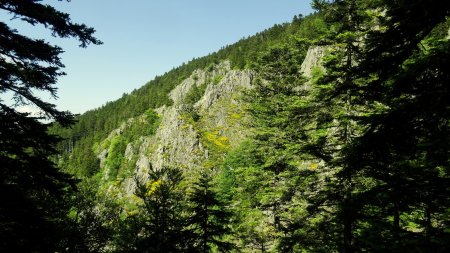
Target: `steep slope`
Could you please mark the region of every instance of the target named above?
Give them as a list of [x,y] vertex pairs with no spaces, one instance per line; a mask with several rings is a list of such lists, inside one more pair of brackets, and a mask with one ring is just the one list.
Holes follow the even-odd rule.
[[[198,179],[204,174],[212,174],[212,183],[223,201],[230,201],[235,216],[233,227],[235,235],[228,240],[247,249],[243,252],[252,252],[255,242],[247,240],[259,240],[253,233],[272,233],[275,218],[273,211],[261,209],[265,196],[250,196],[256,191],[266,191],[263,187],[250,189],[265,180],[272,181],[265,175],[259,175],[261,168],[252,167],[252,138],[253,132],[248,111],[248,98],[258,78],[254,66],[264,54],[281,45],[290,45],[295,48],[300,44],[296,53],[300,63],[306,55],[298,75],[304,74],[309,78],[320,63],[320,59],[324,52],[323,48],[306,46],[319,39],[327,32],[320,15],[312,15],[303,19],[297,19],[292,23],[274,27],[223,49],[218,52],[183,65],[150,82],[143,87],[118,100],[79,116],[79,122],[71,129],[65,129],[55,126],[52,131],[67,139],[58,146],[62,154],[57,158],[60,167],[81,179],[79,197],[84,202],[86,198],[93,200],[86,206],[74,205],[74,219],[90,214],[80,223],[87,224],[87,229],[108,229],[119,238],[133,234],[140,236],[140,228],[135,228],[134,232],[121,231],[123,226],[132,229],[135,219],[147,217],[143,198],[150,196],[159,181],[151,180],[151,174],[168,167],[180,169],[184,176],[180,188],[184,195],[189,195]],[[126,247],[115,241],[114,236],[107,237],[93,234],[108,245],[104,251],[112,251],[107,247]],[[273,247],[275,242],[274,236],[264,240],[263,247]],[[233,164],[233,160],[240,160],[239,164]],[[144,187],[143,195],[137,194]],[[237,198],[229,196],[237,193]]]
[[[339,252],[345,244],[349,253],[358,247],[362,251],[387,252],[392,247],[403,250],[403,239],[413,248],[428,248],[430,235],[438,239],[435,245],[443,249],[448,247],[448,203],[445,185],[449,177],[443,170],[448,164],[445,154],[448,142],[442,141],[442,149],[423,150],[423,146],[431,147],[428,141],[416,144],[417,140],[428,140],[429,134],[439,128],[434,119],[436,109],[432,107],[420,112],[430,104],[415,100],[428,92],[430,82],[439,84],[436,94],[448,94],[445,86],[448,76],[445,65],[448,53],[448,21],[407,57],[399,72],[407,71],[407,84],[419,85],[420,89],[404,89],[404,76],[389,76],[400,86],[382,88],[377,85],[378,73],[358,73],[351,48],[366,46],[353,40],[360,37],[351,34],[332,27],[327,34],[319,17],[314,15],[290,24],[279,26],[247,39],[209,56],[179,67],[129,95],[80,117],[80,123],[71,131],[54,130],[70,138],[61,144],[60,166],[81,178],[79,201],[72,206],[75,223],[88,232],[88,245],[97,244],[96,238],[105,245],[103,252],[168,252],[161,244],[179,247],[173,252],[193,252],[189,247],[198,247],[198,223],[193,223],[193,216],[203,215],[202,224],[218,221],[228,230],[217,235],[216,247],[225,242],[236,246],[236,252],[310,252]],[[416,132],[416,122],[431,122],[422,131]],[[397,122],[397,115],[403,115],[413,123]],[[219,217],[209,214],[230,211],[231,216]],[[384,113],[390,114],[381,126],[378,121]],[[434,133],[436,144],[446,134]],[[433,210],[429,197],[442,208]],[[414,107],[408,108],[398,104],[398,99]],[[412,96],[405,96],[389,88],[396,88]],[[447,127],[446,113],[440,116]],[[372,123],[374,131],[363,130]],[[405,163],[405,150],[411,159]],[[385,143],[391,143],[394,149],[386,148]],[[421,70],[423,75],[416,76],[415,70]],[[442,73],[442,79],[437,79],[435,73]],[[428,153],[430,163],[422,159]],[[366,83],[376,89],[366,89]],[[367,124],[368,117],[376,120]],[[441,232],[432,235],[432,230]]]
[[[304,18],[295,18],[293,22],[275,26],[253,36],[241,40],[235,44],[225,47],[219,51],[207,56],[195,59],[155,78],[141,88],[134,91],[113,102],[109,102],[100,108],[89,111],[78,117],[78,122],[70,129],[65,129],[55,126],[52,132],[66,139],[60,143],[59,148],[63,157],[61,165],[64,169],[81,177],[91,177],[100,170],[92,151],[94,144],[99,142],[106,138],[113,130],[118,128],[129,119],[141,115],[150,109],[155,109],[164,105],[168,106],[172,105],[174,97],[168,94],[184,80],[192,75],[195,70],[209,69],[223,61],[229,61],[230,69],[240,70],[249,69],[258,56],[272,46],[287,41],[293,36],[314,40],[322,36],[326,31],[326,27],[319,14],[315,14]],[[188,91],[179,89],[180,94]],[[205,105],[201,105],[202,109],[205,110]],[[205,101],[206,105],[212,101]]]
[[[239,145],[247,134],[247,130],[243,125],[242,119],[243,115],[242,103],[239,99],[241,90],[251,87],[253,73],[248,70],[231,70],[230,61],[225,61],[206,69],[196,71],[169,93],[174,103],[168,106],[164,105],[154,110],[158,119],[158,125],[153,133],[144,132],[139,134],[134,134],[132,139],[127,138],[137,125],[141,124],[145,125],[148,118],[145,114],[132,118],[110,133],[109,136],[96,145],[95,154],[100,160],[100,174],[103,182],[109,182],[125,191],[129,195],[134,194],[135,186],[134,177],[145,178],[151,167],[158,169],[165,167],[173,167],[184,168],[188,178],[197,174],[200,169],[211,165],[207,165],[207,161],[219,162],[218,156],[225,154],[228,150]],[[203,93],[198,101],[187,101],[187,97],[196,89],[202,89]]]
[[[173,103],[169,105],[164,105],[138,116],[130,118],[119,127],[111,131],[107,137],[94,143],[93,148],[94,155],[99,159],[99,169],[96,175],[105,190],[111,191],[113,186],[115,192],[125,196],[131,196],[136,190],[135,177],[145,180],[152,167],[157,170],[166,167],[175,167],[184,169],[184,174],[188,181],[197,178],[201,170],[220,166],[229,151],[240,146],[250,133],[245,110],[246,104],[242,101],[243,91],[251,89],[255,73],[250,70],[242,70],[232,69],[230,61],[224,61],[206,68],[194,70],[191,75],[170,91],[169,96]],[[313,69],[320,65],[320,60],[325,52],[324,48],[313,46],[308,51],[300,70],[305,76],[310,77]]]
[[[229,61],[224,61],[204,69],[197,69],[170,92],[169,96],[174,102],[170,105],[164,105],[128,119],[106,137],[94,143],[92,150],[99,161],[99,169],[94,178],[95,196],[102,196],[95,205],[94,212],[101,216],[116,212],[125,222],[129,222],[126,217],[132,217],[139,212],[142,200],[135,195],[138,190],[137,182],[149,185],[155,182],[149,180],[149,174],[154,170],[160,170],[166,167],[180,168],[184,176],[184,191],[188,191],[202,172],[221,167],[229,153],[241,153],[240,148],[251,134],[246,109],[248,101],[243,99],[244,92],[251,92],[256,74],[254,71],[232,69]],[[302,74],[306,75],[319,66],[325,50],[312,46],[308,51],[301,67]],[[273,211],[266,211],[263,217],[256,216],[252,220],[261,218],[261,224],[252,228],[253,225],[244,225],[257,230],[271,228],[274,217]],[[271,248],[275,246],[274,238],[264,241],[264,247]],[[243,252],[253,252],[251,246]],[[113,248],[117,246],[108,239]],[[216,182],[221,175],[216,174]],[[237,243],[246,245],[245,241]],[[243,229],[241,224],[237,229]],[[115,204],[111,206],[111,199]],[[118,210],[113,207],[119,205]]]

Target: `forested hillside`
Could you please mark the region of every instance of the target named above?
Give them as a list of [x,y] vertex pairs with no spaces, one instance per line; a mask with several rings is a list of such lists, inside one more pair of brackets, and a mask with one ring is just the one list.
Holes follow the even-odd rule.
[[[60,149],[76,153],[85,153],[75,157],[89,157],[87,153],[95,142],[104,138],[113,130],[117,128],[128,119],[142,114],[149,109],[154,109],[164,105],[170,105],[172,102],[168,95],[171,90],[191,75],[194,70],[207,68],[212,69],[214,65],[225,60],[230,60],[233,69],[246,69],[256,60],[260,53],[272,46],[288,40],[293,36],[297,36],[301,38],[307,38],[313,41],[319,38],[325,33],[326,26],[318,14],[305,17],[294,17],[293,22],[288,24],[277,25],[253,36],[241,40],[216,52],[204,57],[194,59],[188,63],[175,68],[149,82],[142,87],[128,94],[124,94],[122,98],[116,101],[109,102],[100,108],[89,111],[77,117],[77,123],[69,130],[58,128],[54,130],[61,136],[69,140],[62,143]],[[90,168],[85,158],[83,158],[72,172],[91,175],[95,172],[95,168]]]
[[392,1],[388,0],[348,0],[336,1],[312,0],[315,14],[294,17],[292,22],[275,26],[204,57],[198,58],[171,70],[119,99],[75,117],[77,122],[68,129],[54,122],[48,132],[63,138],[56,146],[57,154],[48,154],[62,172],[73,177],[72,186],[63,188],[70,194],[63,194],[65,223],[58,250],[69,252],[418,252],[450,252],[450,2],[437,0]]

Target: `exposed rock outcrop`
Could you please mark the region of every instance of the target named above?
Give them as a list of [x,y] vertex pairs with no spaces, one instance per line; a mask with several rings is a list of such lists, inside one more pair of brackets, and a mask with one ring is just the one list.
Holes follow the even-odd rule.
[[315,68],[321,66],[322,62],[322,59],[326,52],[327,47],[319,46],[313,46],[308,49],[307,54],[301,66],[301,73],[308,79],[312,77],[313,71]]
[[236,70],[228,70],[228,72],[224,73],[223,78],[216,84],[208,85],[204,95],[195,105],[198,108],[202,111],[206,110],[221,97],[226,96],[238,91],[238,89],[246,88],[250,88],[252,83],[253,75],[251,71],[247,70],[242,71]]
[[[160,124],[153,135],[145,135],[127,144],[124,150],[123,163],[132,163],[131,167],[121,166],[132,169],[126,173],[122,173],[128,178],[121,178],[121,183],[117,185],[126,196],[134,193],[136,186],[135,179],[146,181],[151,167],[156,170],[166,166],[184,169],[185,177],[197,173],[214,152],[223,152],[223,156],[233,145],[237,147],[247,134],[248,130],[242,122],[245,121],[245,109],[241,98],[243,89],[251,89],[254,73],[249,70],[231,70],[230,62],[226,61],[202,70],[195,70],[191,75],[172,90],[169,95],[174,105],[161,107],[154,110],[160,117]],[[96,152],[101,162],[101,166],[105,174],[109,173],[105,160],[108,158],[108,145],[114,138],[123,134],[135,123],[145,119],[145,115],[128,120],[111,133]],[[321,58],[326,54],[326,48],[317,46],[309,49],[300,71],[308,78],[312,77],[314,68],[321,66]],[[194,86],[204,89],[202,94],[198,101],[192,104],[185,104],[186,97]]]
[[[194,71],[191,75],[170,92],[170,97],[174,103],[170,106],[163,106],[154,110],[160,115],[161,122],[154,135],[146,136],[127,144],[124,154],[124,160],[131,162],[135,161],[135,170],[131,173],[132,177],[123,179],[122,190],[127,195],[133,194],[136,186],[135,179],[146,180],[150,168],[157,169],[168,166],[185,169],[186,177],[193,173],[201,167],[203,162],[208,159],[210,152],[203,143],[207,138],[201,135],[211,133],[221,140],[233,140],[237,146],[245,132],[232,126],[240,123],[236,120],[242,116],[240,110],[240,102],[236,98],[240,93],[242,89],[250,88],[254,74],[248,70],[231,70],[230,62],[225,61],[207,69]],[[206,85],[203,96],[188,110],[194,110],[200,119],[196,123],[191,117],[184,102],[186,96],[194,86]],[[128,130],[126,129],[139,117],[128,121],[112,132],[104,142],[104,144]],[[97,151],[101,162],[101,167],[108,172],[105,163],[108,153],[108,147]],[[198,129],[201,124],[203,129]]]

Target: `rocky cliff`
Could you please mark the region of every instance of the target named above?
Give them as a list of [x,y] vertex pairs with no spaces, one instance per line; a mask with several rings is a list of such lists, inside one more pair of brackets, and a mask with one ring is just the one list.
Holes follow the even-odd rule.
[[[97,156],[100,160],[100,173],[102,179],[110,189],[118,190],[124,196],[130,196],[135,190],[135,178],[145,179],[151,167],[157,169],[168,166],[182,168],[186,178],[195,177],[201,169],[213,167],[223,159],[229,150],[239,145],[250,132],[246,123],[245,104],[242,99],[243,90],[251,89],[255,73],[249,70],[235,70],[231,68],[229,60],[206,68],[195,70],[191,75],[172,90],[169,95],[173,102],[171,106],[163,106],[154,110],[159,119],[155,131],[151,134],[143,134],[125,142],[126,147],[120,155],[124,158],[120,162],[119,171],[114,173],[110,162],[115,141],[132,130],[133,126],[146,121],[145,115],[132,118],[110,133],[108,137],[99,144],[95,151]],[[313,69],[320,65],[322,56],[326,53],[323,47],[313,47],[308,50],[307,55],[301,67],[301,73],[309,79],[313,74]],[[194,102],[192,99],[194,91],[197,95]]]
[[[113,182],[110,187],[115,187],[127,195],[133,194],[135,187],[135,176],[144,180],[151,167],[158,169],[165,166],[183,168],[188,178],[196,174],[200,168],[215,166],[208,163],[213,155],[216,161],[218,156],[225,156],[227,151],[241,142],[248,133],[244,125],[245,118],[244,105],[241,100],[242,90],[250,88],[254,74],[248,70],[232,70],[229,61],[224,61],[207,69],[197,70],[170,92],[170,97],[173,101],[173,105],[160,107],[154,110],[158,114],[159,124],[153,134],[140,136],[127,143],[119,168],[119,172],[113,173],[109,161],[114,140],[127,133],[134,125],[146,120],[144,115],[130,119],[112,132],[99,146],[95,151],[100,161],[102,180]],[[198,101],[185,101],[193,89],[201,93]]]

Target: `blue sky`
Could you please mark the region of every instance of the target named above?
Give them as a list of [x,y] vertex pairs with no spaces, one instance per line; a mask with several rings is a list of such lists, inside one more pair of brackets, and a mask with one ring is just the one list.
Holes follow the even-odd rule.
[[[80,113],[100,106],[140,87],[150,80],[193,58],[203,56],[218,50],[223,46],[234,43],[243,37],[250,36],[275,24],[290,21],[294,15],[311,13],[310,0],[229,0],[225,1],[213,0],[131,0],[127,1],[111,0],[74,0],[70,2],[51,0],[44,1],[71,15],[72,20],[92,26],[97,30],[96,37],[105,43],[99,46],[90,46],[86,49],[78,48],[75,39],[50,39],[51,42],[60,45],[66,52],[61,56],[68,76],[60,77],[58,85],[58,100],[52,100],[60,109]],[[17,21],[13,21],[18,29],[35,37],[49,39],[49,33],[44,30],[33,27],[24,27]],[[0,12],[0,20],[6,16]]]

